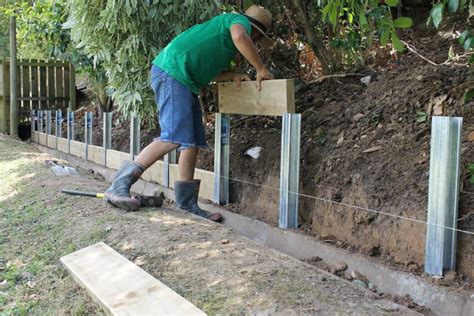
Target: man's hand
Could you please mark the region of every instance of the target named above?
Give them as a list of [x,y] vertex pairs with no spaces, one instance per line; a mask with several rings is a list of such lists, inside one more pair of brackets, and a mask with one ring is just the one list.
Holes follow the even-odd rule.
[[256,85],[258,90],[260,91],[261,89],[261,83],[263,80],[274,79],[274,78],[273,74],[266,68],[264,68],[260,70],[257,70],[256,81]]
[[238,73],[233,73],[232,78],[232,79],[234,82],[237,89],[240,90],[241,88],[241,81],[249,81],[251,80],[249,76],[250,75]]

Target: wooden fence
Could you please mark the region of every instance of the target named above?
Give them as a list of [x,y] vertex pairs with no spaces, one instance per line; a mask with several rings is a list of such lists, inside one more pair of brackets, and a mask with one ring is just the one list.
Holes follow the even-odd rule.
[[[74,67],[68,62],[52,60],[47,61],[41,60],[17,60],[16,74],[17,80],[16,90],[17,94],[18,119],[20,124],[27,124],[30,120],[30,111],[40,109],[57,110],[75,109],[76,104],[75,91],[75,74]],[[10,61],[7,59],[0,59],[0,132],[6,133],[9,131],[10,119]]]

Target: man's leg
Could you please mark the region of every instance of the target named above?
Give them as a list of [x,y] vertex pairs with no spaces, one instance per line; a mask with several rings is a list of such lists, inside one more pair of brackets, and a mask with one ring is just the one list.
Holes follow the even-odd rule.
[[144,148],[139,154],[134,161],[140,164],[146,169],[148,168],[159,159],[163,157],[166,154],[173,150],[178,148],[181,145],[172,143],[162,142],[158,140],[155,140]]
[[192,147],[194,148],[189,148],[185,149],[180,152],[179,163],[179,181],[186,181],[193,180],[197,157],[200,148]]

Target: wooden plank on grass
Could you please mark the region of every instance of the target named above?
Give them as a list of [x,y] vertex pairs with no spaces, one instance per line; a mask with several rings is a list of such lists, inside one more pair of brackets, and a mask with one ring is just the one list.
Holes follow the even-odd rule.
[[233,82],[218,83],[219,107],[219,113],[252,115],[263,115],[280,116],[284,113],[295,113],[294,79],[282,79],[280,80],[271,80],[263,81],[261,91],[258,91],[254,82],[242,82],[240,91],[238,90]]
[[61,258],[61,261],[78,283],[86,289],[94,300],[103,308],[106,313],[113,315],[206,315],[205,313],[161,282],[102,242],[87,247]]

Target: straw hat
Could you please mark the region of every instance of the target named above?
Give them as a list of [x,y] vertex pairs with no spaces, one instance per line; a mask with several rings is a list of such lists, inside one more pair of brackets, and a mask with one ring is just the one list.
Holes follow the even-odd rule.
[[261,39],[257,41],[260,45],[266,48],[272,47],[274,43],[268,35],[266,34],[272,25],[272,15],[269,10],[266,9],[261,6],[256,5],[252,5],[246,10],[244,15],[248,18],[252,26],[257,30],[263,35]]

